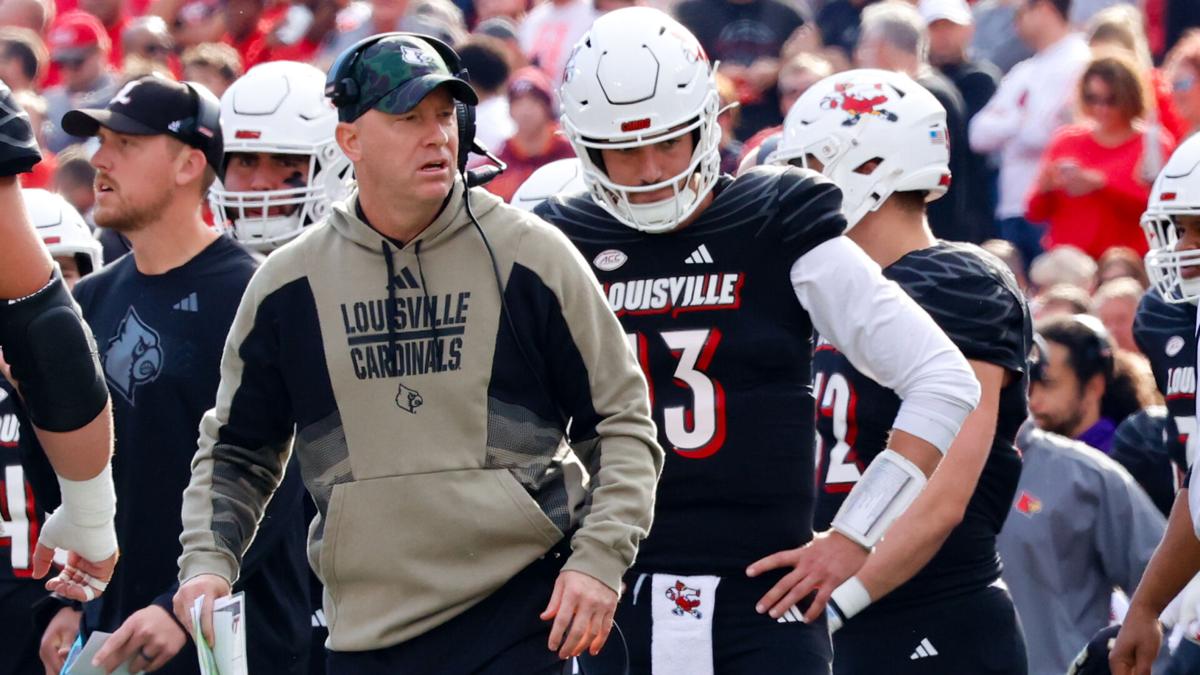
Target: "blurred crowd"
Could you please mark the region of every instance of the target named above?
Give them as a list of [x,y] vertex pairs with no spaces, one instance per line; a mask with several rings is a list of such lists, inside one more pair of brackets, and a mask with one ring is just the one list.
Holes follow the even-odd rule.
[[[365,36],[396,29],[433,35],[456,47],[479,95],[477,138],[509,167],[486,188],[508,200],[537,168],[575,154],[559,129],[557,88],[573,46],[602,12],[645,3],[670,12],[695,34],[719,69],[722,170],[731,174],[770,160],[791,106],[810,86],[831,74],[852,68],[875,68],[905,73],[931,91],[947,110],[953,180],[948,195],[929,206],[930,225],[940,238],[978,243],[1009,265],[1026,293],[1044,338],[1070,352],[1047,362],[1052,374],[1066,358],[1061,377],[1049,375],[1031,390],[1030,412],[1038,427],[1090,445],[1123,461],[1139,482],[1159,512],[1166,513],[1178,481],[1165,454],[1149,469],[1142,454],[1120,454],[1121,426],[1132,439],[1139,414],[1162,426],[1164,396],[1134,334],[1135,316],[1151,284],[1142,260],[1149,247],[1140,222],[1154,180],[1178,145],[1200,128],[1200,2],[1193,0],[731,0],[118,0],[0,0],[0,76],[32,119],[45,160],[21,183],[57,192],[92,223],[95,140],[72,137],[61,126],[62,115],[71,109],[100,107],[121,96],[126,83],[150,73],[203,83],[219,97],[250,67],[272,60],[302,61],[326,71],[339,53]],[[1085,328],[1102,337],[1112,363],[1101,375],[1078,368],[1076,318],[1083,315]],[[1108,584],[1131,590],[1162,530],[1162,517],[1144,535],[1126,576]],[[129,251],[116,232],[97,231],[107,263]],[[1043,509],[1035,494],[1023,492],[1016,508]],[[833,105],[871,107],[871,100],[846,97]]]
[[1146,252],[1138,220],[1152,180],[1174,148],[1200,124],[1200,35],[1188,29],[1200,23],[1200,7],[1184,0],[976,0],[682,0],[549,0],[539,3],[514,0],[5,0],[0,3],[0,75],[36,122],[46,160],[23,184],[60,191],[85,215],[90,207],[85,165],[90,150],[60,128],[61,115],[72,108],[103,106],[130,80],[152,72],[205,84],[219,97],[237,77],[256,64],[272,60],[306,61],[325,71],[339,52],[365,36],[394,29],[438,36],[458,49],[481,97],[479,135],[511,168],[489,188],[507,199],[537,167],[572,154],[557,127],[556,87],[571,47],[599,14],[630,4],[660,4],[696,34],[719,68],[723,113],[722,168],[729,173],[767,159],[790,105],[816,80],[854,66],[905,72],[933,92],[947,109],[954,179],[949,196],[931,206],[931,222],[937,236],[979,243],[996,237],[1012,243],[1024,271],[1044,249],[1070,244],[1097,261],[1114,246]]

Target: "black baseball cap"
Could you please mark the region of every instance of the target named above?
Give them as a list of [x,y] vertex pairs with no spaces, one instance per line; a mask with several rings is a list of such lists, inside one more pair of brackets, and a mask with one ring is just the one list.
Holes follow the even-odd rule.
[[71,110],[62,117],[62,129],[73,136],[88,137],[97,135],[101,127],[120,133],[135,135],[168,135],[203,152],[209,165],[220,175],[222,171],[223,153],[223,138],[219,121],[220,110],[219,101],[205,86],[195,83],[182,83],[157,75],[148,75],[129,82],[114,96],[105,108]]

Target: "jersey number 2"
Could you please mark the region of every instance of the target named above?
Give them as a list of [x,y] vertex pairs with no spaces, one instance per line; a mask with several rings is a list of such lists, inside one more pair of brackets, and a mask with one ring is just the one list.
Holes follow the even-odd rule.
[[[721,383],[705,374],[721,337],[720,330],[714,329],[665,331],[660,334],[667,347],[678,360],[673,376],[676,384],[688,389],[692,395],[692,406],[671,406],[663,408],[664,433],[675,452],[682,456],[695,459],[708,457],[718,451],[723,444],[726,432],[725,395]],[[627,334],[629,341],[649,379],[650,370],[644,342],[645,338],[638,334]],[[653,384],[651,383],[651,395],[653,404]]]
[[[835,443],[828,453],[828,469],[825,480],[825,490],[832,493],[847,492],[858,482],[862,474],[854,459],[850,457],[856,424],[853,418],[853,405],[855,397],[852,386],[842,374],[835,372],[826,379],[824,373],[817,373],[815,391],[818,398],[820,416],[831,418],[832,428]],[[825,457],[825,448],[821,447],[817,457]],[[817,440],[823,445],[823,441],[819,435]]]

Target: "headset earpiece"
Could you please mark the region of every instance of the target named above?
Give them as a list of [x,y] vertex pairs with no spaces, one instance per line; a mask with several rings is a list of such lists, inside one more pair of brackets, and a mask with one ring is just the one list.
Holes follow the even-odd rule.
[[[464,69],[457,53],[446,43],[436,38],[421,34],[405,32],[387,32],[364,38],[341,54],[329,69],[324,93],[339,110],[339,120],[342,108],[359,102],[361,95],[360,86],[351,75],[355,64],[365,50],[377,42],[389,37],[405,37],[423,41],[438,53],[453,76],[469,82],[469,73]],[[496,170],[481,172],[474,176],[465,169],[471,152],[497,159],[476,143],[476,117],[475,108],[460,101],[455,102],[458,131],[457,169],[470,186],[482,185],[500,172]]]

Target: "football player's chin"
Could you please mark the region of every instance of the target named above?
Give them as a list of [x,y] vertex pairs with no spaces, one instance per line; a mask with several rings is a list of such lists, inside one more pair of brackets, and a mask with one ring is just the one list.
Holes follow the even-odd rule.
[[1181,266],[1180,271],[1180,277],[1188,280],[1200,278],[1200,266]]

